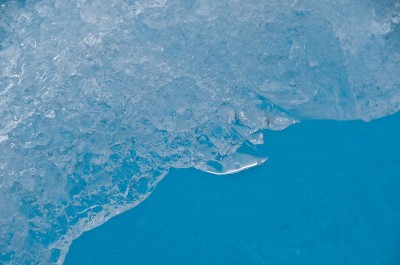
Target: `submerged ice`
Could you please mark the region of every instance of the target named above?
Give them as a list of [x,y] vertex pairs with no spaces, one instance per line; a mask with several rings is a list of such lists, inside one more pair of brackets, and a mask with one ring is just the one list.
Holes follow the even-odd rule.
[[[121,0],[117,1],[93,0],[29,0],[25,1],[0,1],[0,264],[43,264],[62,263],[71,241],[82,233],[101,224],[110,218],[140,203],[171,168],[193,167],[217,174],[232,173],[266,161],[255,153],[254,146],[263,142],[261,129],[281,130],[301,119],[362,119],[367,121],[397,112],[400,108],[400,2],[396,0],[371,1],[353,0],[328,1],[274,0],[263,1],[211,0]],[[249,151],[237,149],[245,146]]]

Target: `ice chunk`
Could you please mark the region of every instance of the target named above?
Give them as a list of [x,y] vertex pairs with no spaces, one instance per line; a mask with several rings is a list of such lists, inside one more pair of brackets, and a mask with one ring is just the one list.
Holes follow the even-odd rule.
[[230,173],[264,162],[265,158],[249,153],[237,152],[239,147],[262,143],[262,129],[281,130],[303,118],[356,119],[370,120],[396,112],[400,107],[400,43],[399,4],[395,1],[303,1],[283,0],[217,1],[123,0],[119,1],[91,0],[37,0],[19,1],[0,1],[0,212],[0,264],[43,264],[62,263],[71,241],[84,232],[133,207],[146,198],[171,167],[194,167],[217,174]]
[[203,171],[218,175],[224,175],[236,173],[249,168],[260,165],[267,161],[267,158],[260,157],[247,154],[235,153],[230,156],[219,159],[219,161],[209,161],[206,163],[196,165],[195,168],[199,169]]

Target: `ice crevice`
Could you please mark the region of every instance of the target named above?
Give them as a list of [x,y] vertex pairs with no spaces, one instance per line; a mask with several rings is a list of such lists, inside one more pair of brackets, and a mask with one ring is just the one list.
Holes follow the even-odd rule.
[[320,1],[271,0],[267,1],[205,0],[122,0],[118,1],[92,0],[50,0],[0,1],[0,264],[61,264],[72,241],[84,232],[135,206],[145,199],[171,168],[195,168],[216,174],[233,173],[264,162],[266,158],[257,154],[255,145],[263,143],[262,130],[281,130],[304,119],[371,120],[397,112],[400,108],[400,4],[398,0],[367,1],[358,0]]

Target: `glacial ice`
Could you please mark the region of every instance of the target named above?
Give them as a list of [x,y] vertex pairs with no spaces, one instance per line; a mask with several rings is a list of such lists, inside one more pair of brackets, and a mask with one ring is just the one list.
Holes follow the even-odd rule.
[[171,167],[179,168],[192,167],[218,174],[231,173],[264,162],[265,158],[245,152],[238,152],[239,146],[254,149],[254,145],[262,143],[262,129],[281,130],[302,119],[362,119],[367,121],[397,112],[400,108],[400,2],[396,0],[315,0],[311,1],[293,0],[186,0],[46,0],[0,1],[0,264],[61,264],[73,239],[120,213],[135,206],[146,198]]

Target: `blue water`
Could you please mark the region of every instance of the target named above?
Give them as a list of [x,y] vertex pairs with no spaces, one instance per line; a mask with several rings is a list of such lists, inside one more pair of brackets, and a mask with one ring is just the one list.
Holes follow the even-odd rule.
[[266,144],[260,147],[260,152],[269,155],[269,161],[263,165],[234,175],[216,176],[193,170],[173,170],[159,185],[151,196],[136,208],[114,218],[102,226],[86,233],[74,242],[66,259],[65,265],[92,264],[255,264],[359,265],[400,265],[400,113],[392,116],[366,123],[358,121],[343,122],[331,121],[306,121],[279,132],[265,131]]

